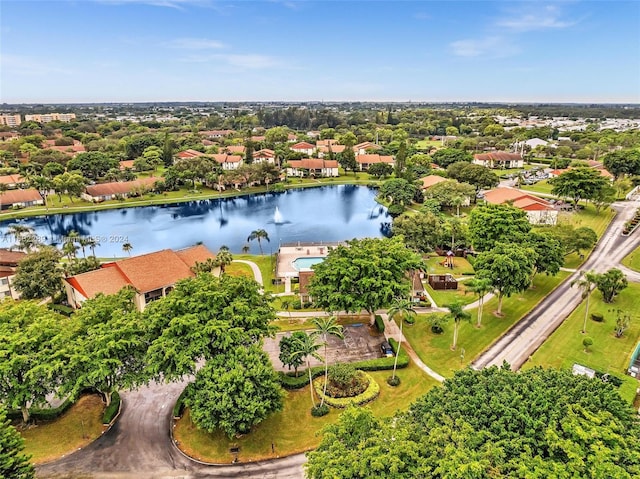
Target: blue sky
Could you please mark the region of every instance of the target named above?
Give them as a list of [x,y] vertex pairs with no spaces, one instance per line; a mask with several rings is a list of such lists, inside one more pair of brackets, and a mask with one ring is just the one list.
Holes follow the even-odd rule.
[[116,0],[0,0],[0,102],[241,101],[245,100],[326,101],[459,101],[640,102],[640,2],[592,1],[531,2],[481,1],[314,1]]

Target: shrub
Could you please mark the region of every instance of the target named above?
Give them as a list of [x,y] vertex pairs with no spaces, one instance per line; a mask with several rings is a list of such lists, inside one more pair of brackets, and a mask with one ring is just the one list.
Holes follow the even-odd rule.
[[591,345],[592,347],[593,343],[593,339],[589,337],[587,337],[583,339],[582,343],[585,349],[585,352],[588,352]]
[[332,407],[341,408],[345,408],[351,405],[363,405],[375,399],[379,394],[380,388],[376,381],[369,375],[363,372],[362,373],[369,382],[367,389],[362,394],[353,397],[335,398],[323,395],[323,381],[317,378],[314,382],[314,387],[319,397],[324,397],[325,403]]
[[429,316],[428,320],[431,326],[431,331],[435,334],[441,334],[444,330],[444,325],[447,321],[447,317],[443,315],[439,314],[435,314]]
[[118,413],[120,406],[121,400],[118,392],[116,390],[112,394],[111,401],[110,405],[106,408],[103,417],[103,424],[106,425],[110,424]]
[[361,371],[356,370],[351,364],[345,363],[341,363],[331,367],[329,370],[326,394],[331,397],[335,398],[350,397],[354,397],[363,393],[368,387],[366,374]]
[[592,313],[591,315],[591,319],[596,322],[603,322],[604,320],[604,316],[600,313]]
[[398,376],[392,377],[394,376],[391,376],[387,378],[387,383],[389,386],[396,387],[401,383],[400,379]]
[[186,396],[187,396],[189,388],[189,384],[182,392],[177,399],[173,409],[173,417],[176,418],[182,417],[184,410],[185,406],[184,401]]
[[415,316],[411,315],[408,315],[404,317],[404,319],[405,323],[411,325],[415,324]]
[[293,301],[291,305],[293,309],[298,310],[302,309],[302,304],[300,300],[301,299],[297,299]]
[[[282,386],[286,389],[292,390],[296,389],[300,389],[308,385],[309,385],[308,373],[306,369],[303,371],[299,371],[299,376],[296,378],[293,372],[288,373],[282,372],[283,371],[278,372],[279,380]],[[312,378],[315,378],[319,376],[324,374],[324,368],[320,366],[312,367]]]
[[380,333],[384,333],[385,329],[384,321],[380,315],[375,315],[375,324],[377,328]]
[[330,412],[329,407],[326,403],[321,405],[317,405],[311,408],[311,413],[313,417],[321,417],[326,415]]
[[427,307],[431,307],[431,303],[427,300],[422,300],[419,302],[419,306],[429,308]]

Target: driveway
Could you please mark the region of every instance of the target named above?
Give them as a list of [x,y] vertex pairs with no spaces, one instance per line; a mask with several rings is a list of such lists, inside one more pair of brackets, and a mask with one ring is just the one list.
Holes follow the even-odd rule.
[[[380,334],[372,334],[370,329],[367,325],[361,324],[344,326],[344,341],[334,336],[329,336],[327,341],[328,345],[327,350],[327,354],[330,364],[338,362],[353,362],[382,357],[380,350],[380,345],[384,339],[384,335]],[[283,367],[279,359],[279,342],[282,337],[290,335],[290,332],[276,334],[275,338],[266,338],[264,348],[267,352],[276,370],[284,371],[288,371],[287,367]],[[312,366],[316,366],[324,363],[312,358],[310,362]]]

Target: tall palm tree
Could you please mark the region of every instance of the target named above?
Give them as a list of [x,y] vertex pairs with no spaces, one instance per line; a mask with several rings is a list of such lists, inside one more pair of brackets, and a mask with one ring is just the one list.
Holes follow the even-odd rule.
[[215,259],[216,263],[220,268],[221,275],[224,274],[226,266],[232,263],[233,259],[232,254],[228,248],[228,247],[222,246],[218,252]]
[[127,253],[128,253],[129,256],[131,256],[131,252],[133,248],[133,246],[128,242],[127,242],[122,245],[122,250]]
[[52,181],[48,177],[40,175],[32,177],[29,182],[30,186],[38,190],[43,198],[45,207],[48,211],[48,204],[47,199],[51,190],[52,186]]
[[322,345],[316,342],[317,334],[313,332],[310,334],[305,334],[304,336],[296,337],[292,354],[292,357],[302,357],[306,362],[309,377],[311,401],[314,408],[316,405],[313,390],[313,378],[310,363],[310,358],[312,357],[320,361],[323,360],[322,359],[317,352]]
[[586,272],[581,271],[579,277],[571,282],[571,287],[576,286],[581,289],[581,293],[582,299],[586,299],[585,315],[584,316],[582,332],[584,335],[586,332],[586,328],[589,311],[589,303],[591,291],[593,287],[596,283],[596,273],[592,272],[592,271],[584,273]]
[[244,254],[248,254],[250,250],[250,246],[248,245],[244,245],[242,248],[242,253]]
[[416,315],[416,312],[411,301],[407,299],[399,298],[395,298],[387,312],[389,319],[393,320],[395,316],[400,316],[400,336],[394,362],[392,377],[393,380],[395,377],[397,367],[397,363],[403,337],[403,325],[405,317]]
[[292,306],[292,300],[288,298],[283,298],[281,301],[281,305],[282,309],[286,310],[289,316],[290,319],[291,317],[291,315],[290,310]]
[[470,280],[465,283],[466,291],[469,291],[478,295],[478,313],[476,327],[479,328],[481,327],[482,323],[484,300],[485,295],[493,290],[490,279],[485,278],[475,278]]
[[91,247],[92,254],[95,258],[95,248],[100,245],[100,242],[97,237],[90,236],[86,238],[86,244],[90,249]]
[[337,323],[337,319],[334,315],[329,317],[322,317],[314,318],[313,323],[316,327],[314,332],[322,338],[322,344],[324,347],[324,356],[325,374],[323,390],[323,395],[320,406],[324,406],[324,400],[326,393],[328,378],[328,363],[327,350],[328,336],[331,335],[339,338],[344,339],[343,327]]
[[261,254],[262,256],[263,252],[261,242],[262,238],[268,242],[270,241],[268,234],[264,229],[259,229],[251,232],[251,233],[247,239],[248,242],[255,240],[259,241],[258,242]]
[[462,304],[458,302],[455,302],[445,306],[449,311],[449,318],[453,320],[454,324],[454,329],[453,342],[451,348],[452,350],[456,350],[458,337],[458,332],[459,326],[462,321],[470,321],[471,315],[464,310]]

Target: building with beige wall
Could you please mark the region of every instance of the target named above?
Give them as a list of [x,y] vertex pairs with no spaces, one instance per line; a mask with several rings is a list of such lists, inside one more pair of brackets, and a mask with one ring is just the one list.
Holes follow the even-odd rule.
[[18,251],[12,251],[5,249],[0,249],[0,300],[9,297],[15,299],[19,299],[20,295],[12,285],[12,283],[18,264],[26,255],[25,253]]
[[47,123],[53,121],[69,122],[76,119],[76,115],[73,113],[48,113],[44,114],[39,114],[25,115],[25,121],[34,121],[40,123]]
[[0,125],[3,126],[8,126],[12,127],[19,126],[21,123],[21,117],[18,113],[14,115],[0,115]]

